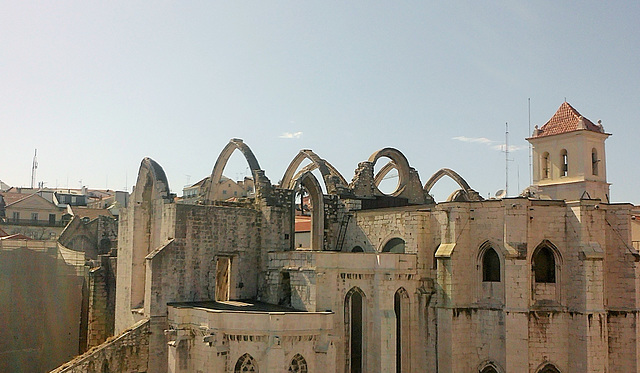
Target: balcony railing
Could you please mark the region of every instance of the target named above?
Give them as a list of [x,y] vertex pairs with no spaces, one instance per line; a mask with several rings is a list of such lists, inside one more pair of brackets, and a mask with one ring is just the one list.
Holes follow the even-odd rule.
[[7,225],[33,226],[56,227],[64,227],[69,222],[60,220],[53,222],[46,220],[19,219],[7,218],[0,219],[0,224]]

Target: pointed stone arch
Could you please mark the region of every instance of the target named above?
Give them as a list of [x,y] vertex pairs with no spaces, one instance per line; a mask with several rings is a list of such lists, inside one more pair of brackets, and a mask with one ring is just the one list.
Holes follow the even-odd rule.
[[258,174],[261,169],[257,159],[249,147],[249,146],[244,143],[242,139],[231,139],[227,145],[223,149],[217,159],[211,174],[205,194],[206,201],[213,201],[220,184],[219,183],[223,175],[223,172],[231,155],[238,149],[246,159],[254,180],[254,184],[257,190],[259,184],[258,182],[259,176]]
[[444,176],[448,176],[461,187],[461,193],[453,193],[449,200],[457,200],[478,201],[483,200],[479,193],[472,189],[466,181],[455,171],[447,168],[442,168],[432,175],[428,181],[424,184],[424,191],[429,194],[434,185]]
[[135,187],[133,192],[132,199],[137,204],[143,203],[143,193],[151,193],[150,198],[158,198],[169,199],[170,195],[170,190],[167,178],[165,172],[159,164],[149,157],[145,157],[141,162]]
[[[280,183],[281,188],[293,189],[293,185],[292,185],[299,176],[300,172],[312,171],[318,168],[323,178],[328,194],[335,194],[340,186],[346,189],[347,183],[343,176],[328,162],[320,157],[310,149],[303,149],[296,155],[287,168]],[[296,174],[299,166],[304,160],[308,160],[312,163]]]
[[168,203],[173,203],[173,199],[165,173],[161,166],[150,158],[146,157],[142,161],[139,169],[137,181],[132,196],[132,208],[133,218],[128,218],[132,225],[134,234],[131,244],[132,265],[130,283],[130,308],[141,308],[144,304],[146,276],[146,262],[145,257],[156,247],[161,243],[161,223],[163,206]]
[[[311,240],[311,250],[324,250],[324,228],[325,224],[324,213],[324,197],[321,186],[319,182],[312,172],[308,171],[300,176],[292,185],[292,189],[296,191],[302,188],[307,190],[311,199],[312,207]],[[291,211],[295,216],[295,205]]]

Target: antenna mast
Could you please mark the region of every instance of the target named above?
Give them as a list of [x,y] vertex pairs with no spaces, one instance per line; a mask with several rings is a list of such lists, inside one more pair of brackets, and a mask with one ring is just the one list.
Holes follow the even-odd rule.
[[38,164],[37,161],[37,149],[35,149],[35,151],[33,159],[31,177],[31,188],[33,189],[36,184],[36,172]]
[[508,139],[509,139],[508,123],[505,123],[505,196],[508,197],[509,193],[509,181],[508,183],[509,175],[509,169],[508,165],[509,159],[509,143]]
[[[533,184],[532,179],[532,146],[530,142],[529,145],[529,155],[528,153],[529,159],[529,169],[530,185],[532,185]],[[528,119],[529,129],[528,136],[532,136],[531,127],[531,101],[529,97],[528,99]]]

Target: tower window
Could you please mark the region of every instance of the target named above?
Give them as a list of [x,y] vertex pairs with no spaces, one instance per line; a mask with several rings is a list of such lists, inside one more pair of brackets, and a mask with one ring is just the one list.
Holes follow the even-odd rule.
[[549,154],[550,153],[546,152],[543,154],[542,163],[542,178],[545,179],[549,178],[550,177],[549,160]]
[[561,153],[561,162],[562,160],[561,167],[561,176],[568,176],[568,156],[567,151],[563,149]]
[[599,162],[596,149],[592,149],[591,158],[592,170],[592,174],[597,176],[598,174],[598,162]]

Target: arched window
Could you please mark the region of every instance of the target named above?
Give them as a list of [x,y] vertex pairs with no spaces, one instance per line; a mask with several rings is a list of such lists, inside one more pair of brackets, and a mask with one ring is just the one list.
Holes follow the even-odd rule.
[[542,172],[542,179],[546,179],[550,177],[549,158],[549,153],[545,152],[542,157],[542,168],[541,166]]
[[293,358],[290,364],[288,371],[288,373],[308,373],[308,370],[306,361],[301,354],[296,354]]
[[352,252],[364,252],[363,248],[359,246],[354,246],[351,251]]
[[542,369],[537,372],[539,373],[560,373],[560,371],[552,364],[546,364]]
[[349,347],[349,358],[346,371],[352,373],[363,373],[363,311],[364,295],[361,290],[357,288],[352,288],[347,294],[345,301],[345,315],[348,315],[346,319],[348,323],[347,331],[349,339],[347,346]]
[[592,174],[593,175],[598,175],[598,164],[599,160],[598,159],[597,151],[594,147],[592,150],[591,156]]
[[403,288],[399,288],[394,295],[394,310],[396,318],[396,372],[399,373],[409,370],[409,329],[409,297],[407,291]]
[[405,242],[403,239],[399,238],[396,237],[389,240],[385,245],[382,250],[382,252],[395,253],[404,253],[405,251]]
[[257,372],[258,372],[258,368],[256,363],[253,357],[247,353],[246,353],[240,357],[235,364],[234,373]]
[[563,149],[561,152],[561,176],[568,176],[568,155],[567,150]]
[[482,373],[498,373],[497,369],[493,366],[491,365],[489,365],[485,367],[479,372]]
[[535,282],[540,283],[556,283],[556,269],[554,253],[548,246],[542,246],[534,252],[532,261],[535,278]]
[[500,276],[501,278],[500,269],[500,259],[498,255],[494,249],[490,247],[484,253],[482,260],[482,264],[483,282],[500,282]]

